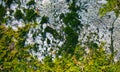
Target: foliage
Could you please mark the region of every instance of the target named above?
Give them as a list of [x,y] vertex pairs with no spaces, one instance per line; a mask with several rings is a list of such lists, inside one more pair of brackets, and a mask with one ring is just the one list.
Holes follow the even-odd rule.
[[25,10],[26,14],[25,20],[29,22],[34,21],[35,21],[36,17],[40,16],[33,10],[35,9],[27,9]]
[[[81,22],[81,16],[78,14],[83,10],[87,11],[86,6],[80,6],[82,5],[80,1],[81,0],[67,0],[69,12],[64,13],[60,13],[58,19],[61,21],[56,22],[56,25],[62,24],[58,22],[61,22],[65,25],[63,25],[60,30],[63,34],[63,35],[59,33],[56,28],[52,27],[50,23],[50,18],[45,15],[40,16],[37,9],[35,5],[36,4],[35,0],[30,0],[27,4],[26,2],[26,7],[22,7],[21,3],[23,2],[19,0],[1,0],[0,11],[0,71],[5,72],[35,72],[63,72],[115,72],[119,72],[119,66],[120,68],[119,62],[115,63],[115,64],[110,61],[114,59],[111,56],[111,54],[107,53],[102,42],[98,44],[94,41],[89,41],[92,36],[92,35],[88,37],[88,40],[84,47],[80,42],[80,45],[78,39],[84,25]],[[58,49],[57,47],[57,43],[55,43],[56,45],[53,49],[54,52],[54,50],[60,52],[60,54],[54,53],[47,53],[47,50],[51,48],[47,47],[46,48],[46,50],[42,49],[44,50],[44,58],[42,61],[38,61],[38,58],[31,52],[33,51],[38,53],[40,44],[36,43],[30,44],[26,44],[26,41],[28,37],[28,33],[33,29],[32,36],[34,40],[36,40],[38,36],[45,39],[42,41],[44,45],[46,39],[47,41],[46,43],[52,46],[53,41],[50,41],[50,39],[46,37],[47,32],[48,33],[52,34],[52,35],[56,41],[60,41],[62,36],[64,40],[64,44]],[[107,4],[102,6],[106,8],[101,8],[100,12],[103,16],[106,12],[114,10],[115,12],[118,17],[118,9],[116,9],[116,4],[118,0],[115,0],[113,4],[112,2],[114,1],[110,0],[109,0]],[[18,21],[23,20],[25,24],[24,25],[26,26],[20,27],[22,28],[18,27],[17,26],[18,30],[13,30],[11,26],[12,26],[11,22],[13,17],[14,19]],[[11,4],[13,3],[17,3],[19,8],[15,10],[15,11],[11,9]],[[40,19],[40,23],[37,23],[37,17],[41,17]],[[46,27],[44,29],[43,27],[46,23]],[[37,29],[35,28],[37,28],[36,26],[41,27]],[[10,12],[10,15],[6,13]],[[6,4],[4,6],[3,2],[4,3]],[[9,23],[9,25],[6,24]],[[119,5],[118,3],[117,6]]]
[[10,6],[13,2],[15,0],[9,0],[11,1],[6,0],[2,0],[5,2],[6,6],[10,8]]
[[40,66],[37,64],[39,64],[38,60],[31,55],[29,51],[29,49],[33,48],[33,45],[29,45],[27,46],[25,45],[25,41],[27,37],[27,32],[29,31],[29,27],[31,26],[27,25],[25,27],[17,29],[19,30],[17,31],[15,31],[10,28],[6,28],[5,26],[1,25],[0,28],[0,71],[9,72],[9,71],[12,72],[10,71],[15,72],[28,71],[32,72],[30,71],[35,71],[38,67],[36,66]]
[[4,8],[1,4],[0,7],[0,11],[1,9],[0,14],[0,23],[2,21],[4,16],[6,12],[5,7]]
[[64,44],[61,48],[59,52],[62,52],[60,53],[65,52],[67,53],[65,54],[73,54],[73,53],[78,42],[78,40],[79,34],[82,29],[83,25],[80,20],[81,18],[81,17],[78,13],[78,12],[82,12],[80,11],[86,9],[86,7],[83,9],[82,8],[80,5],[77,5],[77,2],[82,3],[78,1],[80,0],[72,0],[72,2],[68,2],[69,6],[69,8],[67,8],[71,11],[70,12],[63,14],[65,13],[61,13],[60,15],[60,19],[64,21],[63,22],[66,26],[63,30],[63,31],[65,34],[65,40]]
[[69,54],[67,57],[63,55],[62,57],[57,57],[52,61],[51,59],[50,61],[51,57],[46,58],[46,61],[43,62],[42,71],[51,72],[119,72],[119,68],[118,67],[120,66],[119,63],[112,64],[111,61],[111,59],[110,54],[107,54],[103,47],[104,45],[105,44],[101,42],[100,46],[99,47],[95,49],[89,48],[89,53],[88,53],[85,51],[85,47],[83,47],[79,45],[76,47],[74,52],[76,53],[73,55]]
[[[78,72],[82,71],[87,72],[96,72],[94,71],[101,72],[105,71],[108,72],[119,72],[119,63],[112,64],[110,60],[111,60],[110,55],[111,54],[107,54],[103,47],[104,45],[105,44],[101,42],[97,49],[95,45],[94,50],[93,48],[89,48],[89,52],[87,52],[85,51],[86,47],[82,47],[81,45],[76,46],[74,51],[74,55],[70,54],[67,57],[64,55],[60,57],[56,57],[53,61],[52,56],[49,56],[45,57],[45,58],[42,63],[41,63],[34,57],[29,53],[29,49],[34,48],[30,45],[26,46],[24,44],[24,39],[26,39],[26,33],[29,29],[30,26],[28,24],[26,27],[20,28],[19,27],[18,31],[15,31],[10,28],[6,28],[6,27],[1,25],[0,28],[0,62],[0,70],[3,71],[13,71],[17,72],[26,71],[31,72],[35,71],[40,72],[38,71],[47,72]],[[21,45],[22,44],[24,45]]]
[[40,23],[42,24],[47,23],[48,23],[49,18],[45,16],[43,16]]
[[70,27],[66,27],[64,30],[66,34],[66,40],[63,47],[64,48],[63,51],[64,49],[66,53],[71,53],[72,55],[74,51],[77,43],[78,43],[78,34]]
[[120,12],[119,13],[120,7],[120,1],[118,0],[107,0],[107,3],[105,4],[103,4],[102,8],[100,10],[100,16],[103,16],[108,12],[114,11],[117,17],[118,17]]
[[22,17],[24,16],[22,12],[20,11],[22,10],[16,10],[16,13],[14,15],[15,18],[19,20],[24,18]]
[[35,4],[34,0],[30,0],[26,5],[34,5]]

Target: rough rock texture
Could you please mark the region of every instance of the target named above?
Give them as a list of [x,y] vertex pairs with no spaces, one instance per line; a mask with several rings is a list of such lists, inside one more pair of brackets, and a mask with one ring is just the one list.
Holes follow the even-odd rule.
[[[84,14],[83,17],[85,17],[84,20],[86,24],[87,22],[90,26],[92,31],[94,29],[95,30],[97,30],[93,28],[99,28],[99,35],[104,37],[99,40],[101,40],[105,42],[106,42],[106,44],[105,49],[106,47],[109,51],[109,49],[111,42],[110,35],[111,37],[110,28],[112,28],[112,23],[114,22],[114,29],[113,33],[114,45],[114,50],[117,51],[117,52],[115,59],[116,62],[116,59],[120,59],[120,36],[119,31],[120,33],[120,26],[119,28],[120,24],[120,19],[119,17],[116,21],[115,18],[116,18],[114,12],[107,13],[107,15],[101,18],[98,16],[99,9],[101,6],[101,2],[99,2],[95,0],[89,0],[88,5],[89,5],[88,9],[88,13]],[[86,18],[84,15],[87,15]],[[115,20],[115,22],[113,21]]]

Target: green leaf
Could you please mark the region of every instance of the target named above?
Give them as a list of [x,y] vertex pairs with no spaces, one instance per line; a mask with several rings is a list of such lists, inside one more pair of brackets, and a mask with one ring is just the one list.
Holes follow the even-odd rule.
[[15,14],[14,15],[15,18],[19,20],[24,18],[24,16],[22,12],[20,11],[22,10],[16,10]]
[[49,18],[45,16],[43,16],[41,20],[40,24],[48,23]]
[[33,5],[35,4],[35,1],[34,0],[30,0],[26,5],[30,5],[28,6]]
[[0,23],[2,21],[4,16],[5,16],[6,11],[5,7],[3,7],[0,3]]

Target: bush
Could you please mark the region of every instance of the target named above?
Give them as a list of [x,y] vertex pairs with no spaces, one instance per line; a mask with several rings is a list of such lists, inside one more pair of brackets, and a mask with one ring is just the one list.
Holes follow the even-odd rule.
[[[70,55],[66,57],[67,56],[62,56],[61,58],[57,57],[51,62],[47,61],[48,62],[42,62],[44,63],[42,67],[43,71],[48,72],[119,72],[120,70],[119,71],[120,66],[120,62],[118,63],[112,63],[111,58],[111,54],[107,53],[106,52],[104,48],[103,49],[104,44],[100,43],[102,44],[96,49],[90,49],[92,48],[87,49],[89,50],[88,54],[85,50],[85,47],[77,46],[75,51],[74,54],[75,55]],[[48,66],[48,63],[51,63],[51,65],[49,64]]]

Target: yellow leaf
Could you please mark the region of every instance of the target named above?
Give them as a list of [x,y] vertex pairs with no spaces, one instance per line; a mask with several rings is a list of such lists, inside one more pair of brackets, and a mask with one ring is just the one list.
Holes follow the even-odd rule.
[[15,49],[13,50],[12,50],[10,55],[12,55],[9,57],[14,57],[15,55],[18,51]]

